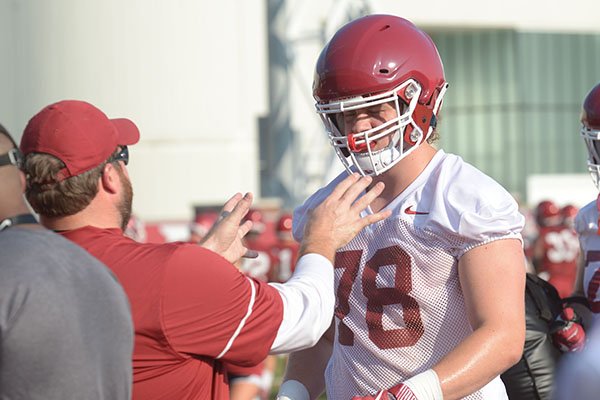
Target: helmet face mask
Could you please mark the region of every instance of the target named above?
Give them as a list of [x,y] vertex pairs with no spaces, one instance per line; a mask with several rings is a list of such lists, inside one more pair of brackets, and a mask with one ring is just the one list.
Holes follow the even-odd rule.
[[583,125],[581,130],[581,134],[584,139],[588,152],[588,159],[587,163],[589,172],[596,187],[600,190],[600,130],[595,130],[588,128],[584,125]]
[[[393,90],[376,95],[346,99],[315,105],[325,127],[331,143],[344,166],[349,170],[353,164],[362,175],[378,175],[386,171],[402,158],[410,153],[423,140],[424,136],[422,129],[413,121],[413,114],[421,90],[419,84],[413,80],[409,80]],[[344,133],[343,112],[363,110],[384,103],[390,103],[394,109],[396,116],[373,128],[359,132]],[[383,149],[373,151],[374,143],[390,136],[389,144]],[[410,100],[399,94],[407,92],[411,95]]]
[[[429,138],[437,123],[436,115],[440,108],[447,86],[438,52],[430,38],[408,21],[398,17],[386,15],[371,15],[351,22],[339,30],[323,50],[317,63],[313,88],[313,94],[316,100],[316,109],[321,118],[336,154],[348,171],[353,171],[352,167],[363,175],[380,175],[391,168]],[[395,116],[384,121],[380,124],[360,132],[350,132],[341,121],[344,112],[363,110],[388,102],[395,111]],[[375,143],[387,138],[388,142],[385,148],[374,150]]]

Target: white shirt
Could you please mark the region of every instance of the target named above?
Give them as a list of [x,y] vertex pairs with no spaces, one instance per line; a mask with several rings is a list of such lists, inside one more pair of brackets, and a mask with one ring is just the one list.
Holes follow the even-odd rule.
[[[519,238],[525,221],[511,195],[497,183],[455,155],[447,154],[440,150],[414,182],[385,208],[392,210],[392,215],[385,220],[365,228],[346,246],[337,252],[335,264],[335,286],[337,301],[335,313],[336,332],[333,352],[326,371],[327,396],[331,399],[349,399],[356,395],[375,394],[379,389],[388,388],[430,368],[472,333],[464,303],[457,270],[458,259],[472,248],[498,239]],[[294,214],[294,235],[301,238],[308,211],[318,205],[344,177],[344,173],[308,199]],[[478,399],[506,399],[506,393],[500,378],[496,378],[482,389],[467,398]]]
[[600,283],[600,236],[598,233],[598,210],[596,204],[596,199],[582,208],[578,213],[575,220],[575,229],[579,235],[579,239],[584,258],[584,269],[583,284],[584,292],[587,298],[594,316],[594,325],[598,325],[597,321],[600,320],[600,295],[599,291]]

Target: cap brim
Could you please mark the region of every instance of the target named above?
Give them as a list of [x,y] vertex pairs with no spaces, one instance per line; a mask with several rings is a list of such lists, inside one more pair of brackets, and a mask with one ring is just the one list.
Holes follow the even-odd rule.
[[117,130],[118,134],[118,145],[132,145],[138,142],[140,137],[139,129],[137,127],[131,120],[123,118],[113,119],[110,120]]

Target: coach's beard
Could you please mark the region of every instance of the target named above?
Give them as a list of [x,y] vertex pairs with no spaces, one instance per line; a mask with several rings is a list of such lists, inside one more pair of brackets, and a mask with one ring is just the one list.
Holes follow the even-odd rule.
[[122,196],[117,206],[118,207],[118,211],[121,217],[121,228],[124,232],[126,228],[131,216],[132,212],[132,205],[133,191],[131,183],[129,179],[121,169],[118,169],[118,173],[120,177],[122,184]]

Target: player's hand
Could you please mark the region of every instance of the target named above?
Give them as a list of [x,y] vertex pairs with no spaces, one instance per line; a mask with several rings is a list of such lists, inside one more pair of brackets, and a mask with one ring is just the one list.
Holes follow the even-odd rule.
[[576,321],[576,317],[574,311],[571,307],[566,307],[554,323],[555,327],[551,336],[554,343],[562,352],[571,352],[583,349],[585,342],[585,332],[582,326]]
[[383,220],[392,213],[388,210],[361,217],[359,213],[367,207],[380,195],[384,188],[384,184],[380,182],[375,185],[361,197],[357,199],[373,181],[371,177],[360,177],[356,173],[349,176],[338,184],[331,194],[317,207],[313,209],[306,224],[300,254],[317,253],[326,257],[333,261],[335,251],[349,242],[367,225]]
[[252,221],[247,221],[242,224],[242,220],[249,210],[252,203],[253,197],[251,193],[247,193],[244,197],[238,192],[224,204],[220,217],[200,243],[200,245],[219,254],[231,263],[236,263],[243,257],[255,258],[257,255],[253,252],[248,250],[243,243],[243,239],[252,226]]
[[356,396],[351,399],[353,400],[418,400],[417,396],[413,392],[408,386],[401,383],[389,389],[385,389],[380,391],[374,396]]

